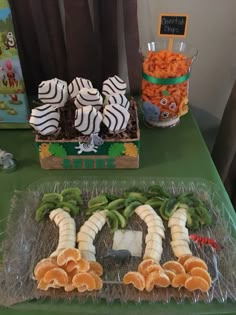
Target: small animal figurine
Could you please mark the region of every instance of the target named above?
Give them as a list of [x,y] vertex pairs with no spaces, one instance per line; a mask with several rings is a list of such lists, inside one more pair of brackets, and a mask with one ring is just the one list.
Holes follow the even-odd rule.
[[9,170],[15,168],[16,164],[15,159],[14,161],[13,156],[12,154],[0,149],[0,166],[1,166],[3,170]]
[[120,265],[129,262],[130,258],[131,258],[131,254],[129,250],[117,250],[109,249],[106,254],[103,258],[112,258],[116,264]]
[[147,102],[143,102],[143,107],[142,105],[145,120],[148,122],[152,121],[156,122],[159,121],[160,115],[160,110],[158,106],[152,104],[152,103],[145,101]]
[[76,153],[80,154],[84,152],[97,152],[98,146],[99,145],[95,145],[93,135],[91,135],[89,139],[89,142],[87,143],[83,143],[79,142],[79,146],[77,146],[74,148],[78,150],[78,152]]

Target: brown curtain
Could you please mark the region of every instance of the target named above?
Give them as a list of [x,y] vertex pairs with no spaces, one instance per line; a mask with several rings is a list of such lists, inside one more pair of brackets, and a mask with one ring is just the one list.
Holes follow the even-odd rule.
[[[15,31],[26,84],[28,92],[32,94],[37,92],[37,87],[40,81],[56,77],[63,79],[69,82],[76,76],[88,78],[93,82],[94,86],[100,88],[104,79],[118,73],[118,36],[120,36],[118,29],[118,0],[93,0],[93,12],[91,13],[88,0],[64,0],[65,21],[65,37],[64,35],[62,19],[59,6],[59,0],[10,0],[15,28]],[[123,10],[126,54],[130,88],[132,94],[140,92],[141,72],[141,61],[139,57],[139,40],[137,16],[137,0],[122,0]]]
[[219,130],[214,147],[212,152],[212,156],[218,171],[236,210],[236,83],[235,81],[230,97],[228,101],[224,112]]

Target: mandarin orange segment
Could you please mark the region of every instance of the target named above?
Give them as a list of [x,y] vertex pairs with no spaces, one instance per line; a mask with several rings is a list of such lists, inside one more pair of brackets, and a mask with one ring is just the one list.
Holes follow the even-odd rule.
[[143,291],[145,287],[145,279],[143,275],[141,273],[137,272],[127,272],[123,278],[123,283],[126,284],[131,284],[136,288],[141,291]]
[[154,271],[162,271],[162,272],[164,271],[162,267],[160,267],[162,266],[158,264],[154,264],[149,266],[146,268],[146,271],[147,275]]
[[95,281],[95,290],[99,290],[102,289],[103,285],[103,283],[102,279],[93,271],[88,272],[91,274]]
[[65,286],[68,282],[68,277],[67,273],[61,268],[57,267],[46,272],[43,279],[45,283],[53,283],[56,285],[61,287]]
[[60,287],[54,284],[56,283],[46,283],[43,278],[41,278],[38,283],[37,289],[38,289],[46,291],[50,288],[58,288]]
[[169,270],[165,269],[167,270],[164,270],[164,272],[168,277],[170,281],[170,283],[171,283],[173,279],[176,275],[177,274],[173,271]]
[[190,291],[199,290],[203,292],[207,292],[210,288],[210,286],[207,282],[206,280],[201,277],[197,276],[191,276],[186,280],[185,284],[185,288]]
[[156,264],[156,262],[152,259],[147,259],[143,260],[139,265],[138,268],[138,272],[142,274],[145,278],[148,275],[147,268],[152,265]]
[[89,271],[91,271],[95,272],[98,276],[102,276],[103,272],[103,268],[101,264],[95,261],[89,261],[90,268]]
[[208,268],[205,262],[201,259],[197,257],[191,257],[187,259],[184,264],[184,269],[185,267],[186,272],[190,272],[194,267],[199,267],[205,269],[207,272]]
[[76,273],[81,272],[87,272],[89,270],[90,266],[88,261],[84,259],[81,258],[81,259],[76,262],[74,261],[69,261],[66,266],[66,268],[65,266],[66,271],[70,273],[70,272],[75,271]]
[[176,288],[180,287],[184,287],[185,285],[186,280],[190,277],[190,275],[185,273],[186,274],[179,274],[175,275],[175,276],[172,281],[171,284],[172,286]]
[[79,273],[74,276],[72,280],[72,284],[77,288],[79,292],[91,291],[95,289],[96,288],[96,284],[95,280],[91,274],[87,272],[82,272],[84,273]]
[[164,270],[169,270],[173,271],[177,274],[181,274],[185,273],[185,269],[184,268],[179,262],[175,261],[168,261],[166,262],[162,265],[162,266]]
[[74,290],[76,288],[72,283],[68,283],[70,284],[65,285],[64,289],[66,292],[70,292]]
[[76,262],[81,259],[81,254],[79,250],[80,249],[72,248],[66,248],[59,253],[57,257],[57,264],[60,266],[66,265],[69,261],[73,261]]
[[53,268],[57,267],[57,264],[55,259],[51,258],[45,258],[38,262],[34,269],[34,275],[35,279],[39,281],[39,280],[43,278],[46,272]]
[[193,257],[191,254],[185,254],[187,255],[183,255],[178,258],[178,262],[183,265],[184,265],[185,262],[188,258]]
[[153,290],[154,286],[161,287],[167,287],[170,285],[170,281],[168,277],[164,272],[158,271],[153,271],[147,276],[146,281],[146,289],[149,293],[150,292]]
[[192,276],[197,276],[201,277],[205,280],[206,280],[210,287],[211,285],[211,277],[209,273],[204,269],[199,267],[195,267],[191,269],[190,274]]

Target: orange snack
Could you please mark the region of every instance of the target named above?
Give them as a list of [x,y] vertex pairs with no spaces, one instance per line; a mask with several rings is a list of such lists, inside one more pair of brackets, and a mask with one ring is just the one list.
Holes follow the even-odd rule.
[[137,272],[127,272],[123,278],[123,283],[126,284],[131,284],[136,288],[141,291],[143,291],[145,287],[145,279],[143,275],[141,273]]
[[138,272],[140,273],[145,277],[147,276],[149,272],[147,272],[147,269],[148,267],[156,264],[154,260],[152,259],[147,259],[143,260],[139,265],[138,268]]
[[88,261],[84,259],[81,258],[81,259],[76,262],[71,260],[71,261],[68,262],[65,268],[68,273],[73,272],[73,271],[77,273],[80,272],[87,272],[89,270],[90,266]]
[[81,259],[81,255],[79,250],[75,248],[66,248],[59,253],[57,257],[57,264],[60,266],[66,265],[69,261],[73,261],[76,262]]
[[207,292],[210,288],[210,286],[207,282],[206,280],[201,277],[197,276],[192,276],[188,278],[185,283],[185,288],[190,291],[199,290],[203,292]]
[[68,282],[68,276],[66,272],[61,268],[56,267],[46,272],[43,279],[45,283],[51,283],[59,287],[64,287]]
[[34,275],[35,279],[39,281],[40,280],[44,277],[45,273],[51,269],[57,267],[57,264],[55,259],[51,258],[45,258],[38,262],[34,269]]
[[101,264],[95,261],[89,261],[89,263],[90,267],[89,272],[91,271],[95,272],[98,276],[102,276],[103,272],[103,268]]
[[188,254],[181,256],[178,258],[178,262],[183,265],[184,265],[185,262],[188,258],[193,257],[191,254]]
[[56,286],[54,282],[50,283],[46,283],[43,278],[41,278],[38,283],[37,289],[38,289],[46,291],[50,288],[59,288],[61,287],[57,285]]
[[103,285],[103,281],[102,280],[95,272],[91,271],[89,273],[91,274],[95,281],[95,290],[99,290],[102,289]]
[[72,280],[72,284],[76,287],[79,292],[92,291],[96,289],[96,283],[94,277],[89,273],[85,272],[83,273],[79,273],[74,276]]
[[176,288],[180,287],[184,287],[185,285],[186,280],[190,277],[190,275],[185,273],[186,274],[177,274],[173,279],[171,283],[172,286]]
[[170,270],[176,273],[177,274],[183,274],[185,273],[185,269],[184,268],[179,262],[175,261],[169,261],[165,262],[162,266],[165,272],[165,270]]
[[173,271],[165,269],[164,272],[168,277],[170,281],[171,284],[173,279],[176,275],[177,274]]
[[211,277],[209,273],[204,269],[199,267],[195,267],[191,269],[190,274],[192,276],[197,276],[201,277],[205,280],[206,280],[210,287],[211,285]]
[[155,271],[160,271],[164,272],[163,267],[162,269],[161,265],[157,264],[155,264],[148,266],[146,269],[146,271],[147,275],[152,272]]
[[207,272],[208,268],[205,262],[201,259],[197,257],[191,257],[187,259],[184,264],[184,269],[185,267],[186,272],[190,272],[194,267],[199,267],[205,269]]
[[167,287],[170,285],[170,281],[167,275],[163,272],[159,271],[153,271],[147,276],[146,281],[146,289],[149,293],[150,292],[153,290],[154,286],[163,287]]

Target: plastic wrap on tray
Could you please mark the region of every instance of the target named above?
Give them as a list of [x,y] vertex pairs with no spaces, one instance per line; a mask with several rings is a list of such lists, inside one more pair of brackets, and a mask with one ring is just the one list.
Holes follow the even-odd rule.
[[[52,299],[62,298],[69,301],[74,297],[81,301],[87,300],[89,297],[93,301],[105,299],[108,303],[118,299],[122,303],[129,301],[138,302],[145,301],[168,302],[172,299],[179,303],[183,302],[187,299],[193,302],[203,301],[209,303],[214,299],[224,303],[227,299],[236,300],[236,280],[235,276],[236,252],[236,242],[232,235],[235,230],[235,224],[232,213],[225,208],[224,199],[219,190],[212,183],[197,179],[165,178],[141,178],[137,180],[133,179],[113,180],[82,179],[77,181],[66,181],[57,180],[49,182],[38,182],[30,186],[28,190],[21,192],[16,192],[13,198],[4,242],[2,247],[3,253],[3,262],[0,277],[1,286],[0,305],[11,305],[36,298],[48,297]],[[212,287],[206,294],[199,291],[189,292],[185,288],[177,289],[171,287],[165,288],[156,288],[150,293],[145,291],[141,292],[132,287],[124,285],[122,281],[124,274],[131,270],[135,270],[142,259],[134,256],[125,264],[119,267],[111,263],[104,261],[105,254],[112,246],[113,236],[107,224],[95,239],[95,245],[97,252],[97,261],[104,266],[103,283],[103,289],[99,291],[79,293],[75,291],[67,293],[60,289],[51,289],[47,291],[36,290],[36,283],[33,279],[33,270],[38,261],[47,256],[56,248],[58,236],[58,228],[48,220],[37,224],[34,218],[34,213],[44,193],[51,192],[59,192],[66,188],[73,187],[78,187],[82,190],[83,202],[82,210],[86,208],[88,199],[99,194],[106,192],[118,195],[131,187],[138,187],[144,190],[152,184],[158,184],[165,188],[168,192],[175,195],[185,192],[194,192],[198,198],[206,202],[213,217],[213,223],[211,227],[200,228],[198,234],[214,238],[219,242],[221,249],[216,251],[210,247],[200,247],[191,241],[190,247],[193,254],[203,259],[207,263],[212,280]],[[174,258],[170,244],[170,233],[165,222],[166,228],[166,238],[163,244],[164,248],[161,263]],[[142,220],[135,216],[128,222],[127,229],[143,231],[143,243],[147,228]],[[75,218],[77,230],[86,221],[82,214]]]

